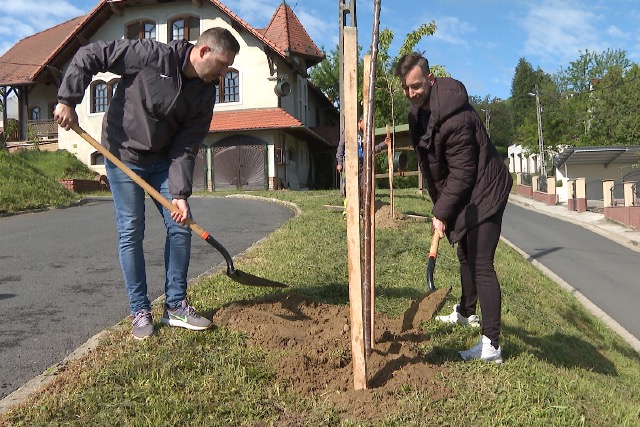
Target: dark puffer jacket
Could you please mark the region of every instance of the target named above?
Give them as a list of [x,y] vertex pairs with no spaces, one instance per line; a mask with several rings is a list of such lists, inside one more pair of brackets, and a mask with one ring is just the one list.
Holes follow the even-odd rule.
[[412,107],[408,116],[411,137],[421,170],[426,182],[428,192],[434,203],[433,215],[447,224],[446,234],[451,243],[457,243],[468,231],[496,213],[505,204],[512,186],[512,179],[498,152],[490,141],[481,119],[469,102],[466,90],[462,82],[449,78],[437,78],[430,95],[430,114],[420,108]]

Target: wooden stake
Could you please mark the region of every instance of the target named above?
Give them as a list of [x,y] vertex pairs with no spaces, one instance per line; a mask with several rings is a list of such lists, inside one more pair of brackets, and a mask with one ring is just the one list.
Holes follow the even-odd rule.
[[344,55],[343,62],[345,87],[343,105],[345,112],[345,153],[346,205],[348,263],[349,294],[350,306],[352,363],[353,368],[354,390],[367,389],[367,370],[364,346],[363,327],[362,282],[360,244],[359,195],[357,131],[357,29],[353,27],[344,27]]
[[365,122],[365,138],[366,144],[365,155],[368,160],[367,165],[370,171],[366,176],[368,184],[367,197],[371,205],[364,207],[369,209],[369,224],[370,230],[365,228],[365,232],[368,232],[370,240],[368,269],[369,273],[367,278],[369,282],[368,295],[370,299],[370,306],[366,307],[369,315],[366,333],[369,343],[366,354],[369,356],[371,351],[371,344],[374,340],[374,330],[373,326],[374,310],[374,279],[375,265],[374,261],[375,215],[371,215],[371,213],[375,214],[375,195],[373,189],[374,177],[375,173],[373,148],[374,122],[373,115],[375,96],[375,90],[379,37],[379,31],[381,4],[381,0],[374,0],[374,11],[372,35],[371,49],[371,53],[369,61],[369,67],[365,66],[364,71],[369,73],[367,90],[363,91],[368,107]]
[[[373,332],[373,312],[374,302],[372,297],[374,292],[373,287],[373,269],[374,225],[374,207],[373,176],[375,172],[373,168],[374,156],[372,138],[371,139],[373,126],[369,126],[369,120],[365,120],[363,135],[364,152],[363,167],[363,216],[364,237],[363,278],[363,310],[365,357],[370,357],[374,337]],[[371,67],[371,55],[365,55],[363,59],[364,70],[363,81],[363,117],[369,117],[371,103],[369,101],[371,80],[368,71]]]
[[395,218],[394,193],[393,192],[393,182],[394,172],[393,161],[394,151],[392,145],[392,140],[391,140],[389,127],[387,124],[386,129],[386,137],[388,160],[388,174],[389,180],[390,198],[390,202],[391,212],[392,218]]

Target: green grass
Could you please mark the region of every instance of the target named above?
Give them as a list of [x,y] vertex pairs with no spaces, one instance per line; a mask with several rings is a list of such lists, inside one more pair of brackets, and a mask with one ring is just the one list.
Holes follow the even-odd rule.
[[62,178],[95,179],[96,174],[69,152],[63,151],[50,152],[37,150],[26,150],[12,154],[5,150],[0,150],[0,214],[14,214],[20,212],[54,206],[59,207],[68,206],[81,199],[78,195],[68,190],[57,181]]
[[95,179],[97,173],[89,169],[85,164],[80,161],[72,154],[67,151],[62,150],[54,152],[50,152],[37,150],[24,150],[13,155],[19,158],[55,181],[62,178]]
[[[248,346],[242,334],[224,327],[201,333],[186,333],[175,328],[161,328],[155,338],[139,343],[130,338],[130,323],[124,319],[98,348],[82,359],[68,364],[52,385],[21,406],[0,417],[1,426],[114,426],[288,426],[640,426],[640,356],[625,342],[584,309],[576,299],[549,280],[512,249],[501,242],[495,259],[503,293],[503,329],[504,365],[458,362],[456,351],[474,344],[478,331],[429,323],[424,325],[432,339],[422,349],[432,363],[445,368],[438,380],[450,390],[450,397],[433,401],[421,392],[408,387],[398,391],[397,411],[381,421],[343,420],[336,410],[323,405],[322,395],[304,399],[276,380],[273,357],[259,348]],[[309,192],[280,191],[251,193],[298,204],[302,212],[236,262],[238,269],[288,284],[292,291],[317,301],[336,304],[348,304],[345,223],[340,213],[327,210],[322,205],[342,205],[337,191]],[[429,226],[426,222],[408,221],[400,228],[376,230],[376,280],[377,310],[395,317],[401,314],[412,299],[422,295]],[[198,309],[210,315],[222,305],[245,299],[257,299],[282,291],[238,286],[219,273],[189,288],[189,298]],[[448,307],[459,297],[458,267],[454,249],[443,241],[438,260],[438,287],[453,287]],[[411,190],[396,191],[396,206],[399,211],[429,214],[430,200]],[[380,191],[379,198],[388,202],[388,192]],[[154,307],[154,316],[160,316],[159,307]]]
[[[5,150],[0,150],[0,214],[11,214],[22,211],[45,208],[51,206],[67,206],[78,200],[78,196],[58,183],[56,177],[49,174],[56,164],[66,163],[66,156],[60,153],[33,154],[29,152],[25,152],[18,154],[11,154]],[[79,162],[76,158],[73,163]]]

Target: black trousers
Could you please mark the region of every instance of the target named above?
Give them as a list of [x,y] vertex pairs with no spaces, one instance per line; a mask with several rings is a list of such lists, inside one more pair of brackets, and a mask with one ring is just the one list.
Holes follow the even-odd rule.
[[506,203],[498,212],[484,222],[469,230],[465,236],[458,244],[457,253],[460,264],[461,283],[462,293],[460,301],[459,312],[466,317],[476,313],[476,306],[479,301],[482,312],[482,334],[488,337],[496,348],[498,347],[501,328],[501,290],[494,267],[494,258],[501,232],[502,219]]

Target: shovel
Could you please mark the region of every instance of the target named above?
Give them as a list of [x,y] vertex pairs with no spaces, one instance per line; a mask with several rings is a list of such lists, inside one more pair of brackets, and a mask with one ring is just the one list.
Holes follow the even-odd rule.
[[434,274],[440,236],[438,232],[434,231],[429,252],[429,256],[427,266],[427,271],[426,275],[428,288],[429,292],[435,291],[436,289],[434,282]]
[[[227,266],[226,275],[233,280],[241,284],[251,286],[277,287],[282,288],[287,287],[287,285],[267,279],[263,278],[235,269],[232,259],[228,251],[205,230],[188,217],[183,224],[187,226],[194,232],[218,251],[224,258]],[[179,209],[174,205],[128,167],[91,136],[82,129],[79,125],[75,124],[71,128],[87,142],[107,158],[158,202],[169,211],[174,212]]]

